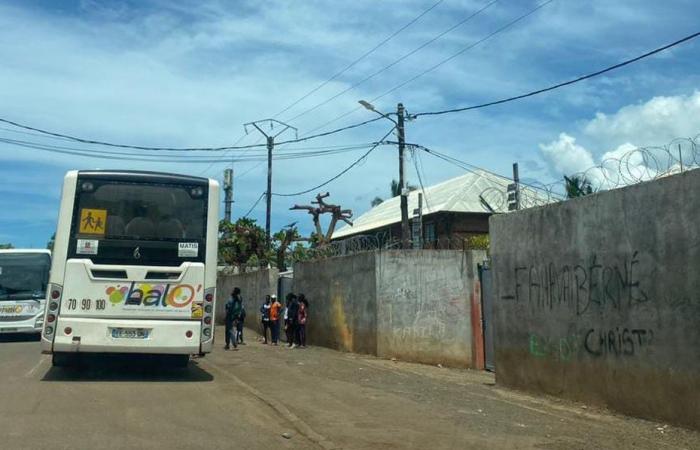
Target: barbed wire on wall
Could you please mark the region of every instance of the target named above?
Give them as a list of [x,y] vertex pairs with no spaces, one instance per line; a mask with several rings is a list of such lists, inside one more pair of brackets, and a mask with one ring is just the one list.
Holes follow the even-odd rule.
[[[651,181],[694,169],[700,168],[700,134],[687,138],[676,138],[666,145],[633,148],[629,149],[623,148],[610,152],[600,163],[584,171],[564,175],[576,183],[576,188],[583,190],[582,194],[595,193],[619,188],[639,183]],[[567,182],[563,175],[561,179],[550,183],[542,183],[538,181],[528,181],[527,184],[521,183],[520,190],[520,205],[521,209],[567,200],[567,186]],[[496,212],[507,212],[508,196],[506,191],[496,187],[490,187],[481,192],[482,196]]]
[[[401,239],[395,236],[391,236],[388,231],[384,232],[380,232],[370,235],[358,235],[336,240],[322,246],[311,248],[309,250],[309,258],[316,260],[339,256],[349,255],[367,252],[391,250],[397,250],[401,249]],[[409,244],[410,248],[419,249],[442,250],[459,250],[484,249],[475,247],[471,245],[467,236],[447,236],[431,240],[422,239],[416,242],[409,240]]]

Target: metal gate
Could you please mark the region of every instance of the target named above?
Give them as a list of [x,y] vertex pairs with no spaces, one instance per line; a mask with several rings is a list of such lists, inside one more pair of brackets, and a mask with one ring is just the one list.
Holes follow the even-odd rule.
[[481,295],[483,322],[485,362],[485,368],[490,371],[495,371],[494,335],[493,316],[493,292],[492,273],[487,260],[484,263],[479,265],[479,270],[481,286]]

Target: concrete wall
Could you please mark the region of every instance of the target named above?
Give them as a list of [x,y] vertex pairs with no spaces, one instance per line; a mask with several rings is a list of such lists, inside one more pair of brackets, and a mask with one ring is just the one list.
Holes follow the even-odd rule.
[[294,264],[294,293],[304,293],[310,303],[307,327],[307,339],[309,343],[350,352],[376,354],[377,339],[376,322],[376,311],[375,258],[373,252]]
[[484,252],[472,252],[427,250],[423,251],[389,251],[360,254],[294,264],[294,292],[306,294],[310,301],[310,320],[307,331],[309,343],[341,350],[397,358],[408,361],[441,364],[462,367],[473,367],[476,354],[472,340],[472,296],[477,287],[476,264],[485,258]]
[[255,330],[261,333],[261,320],[259,309],[264,300],[266,295],[277,294],[277,288],[278,270],[274,268],[270,269],[265,269],[233,275],[226,275],[218,274],[217,283],[216,322],[223,325],[224,319],[224,306],[229,297],[234,287],[238,286],[241,290],[247,315],[245,323],[246,326]]
[[486,258],[485,252],[437,251],[396,251],[376,253],[377,317],[377,356],[396,357],[404,360],[432,364],[438,363],[458,367],[468,367],[473,365],[473,356],[472,328],[470,318],[471,305],[470,298],[476,278],[476,263]]
[[490,222],[494,278],[497,382],[511,386],[605,405],[626,413],[700,428],[700,223],[700,171],[692,171],[659,180],[552,205],[493,217]]

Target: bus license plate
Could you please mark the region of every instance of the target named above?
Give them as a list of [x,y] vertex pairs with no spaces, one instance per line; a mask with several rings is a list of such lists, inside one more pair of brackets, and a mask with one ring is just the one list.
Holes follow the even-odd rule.
[[149,335],[149,330],[140,328],[113,328],[111,333],[113,338],[122,339],[147,339]]

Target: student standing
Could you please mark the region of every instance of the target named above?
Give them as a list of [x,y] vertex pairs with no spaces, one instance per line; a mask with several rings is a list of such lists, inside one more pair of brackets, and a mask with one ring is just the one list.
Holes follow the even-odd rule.
[[298,317],[299,309],[299,304],[296,295],[292,294],[290,302],[288,306],[288,322],[289,332],[288,336],[289,338],[288,347],[293,348],[295,347],[295,343],[297,336]]
[[238,320],[236,324],[236,334],[238,341],[241,345],[246,345],[243,339],[243,333],[244,323],[246,316],[246,312],[245,308],[243,304],[242,298],[240,298],[239,301],[240,312],[239,310]]
[[297,329],[296,328],[297,336],[297,345],[302,348],[306,348],[306,327],[308,311],[307,308],[307,304],[303,295],[300,295],[298,314]]
[[226,330],[225,339],[225,348],[226,350],[230,349],[231,342],[233,342],[234,349],[237,349],[237,323],[240,313],[239,305],[240,293],[240,288],[235,287],[229,299],[225,305],[225,326]]
[[271,337],[273,345],[278,345],[280,328],[280,321],[279,319],[282,306],[278,300],[276,295],[271,295],[272,301],[270,308]]
[[267,295],[263,304],[260,309],[261,314],[262,318],[262,325],[264,341],[264,345],[268,343],[268,331],[270,327],[270,318],[271,300],[271,296]]

